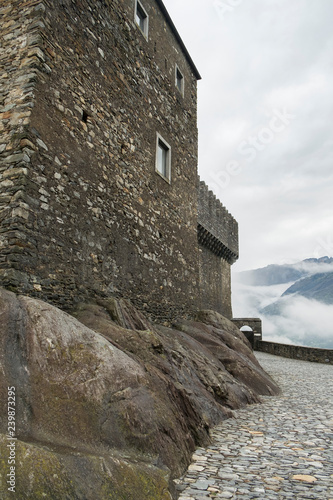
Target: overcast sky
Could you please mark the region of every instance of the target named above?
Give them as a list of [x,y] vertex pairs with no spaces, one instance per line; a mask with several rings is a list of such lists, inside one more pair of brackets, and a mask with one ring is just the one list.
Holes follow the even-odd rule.
[[200,175],[212,189],[239,223],[240,241],[240,260],[233,266],[236,271],[260,267],[273,263],[295,262],[306,258],[333,255],[333,136],[332,129],[333,107],[333,0],[163,0],[202,77],[198,83],[199,168]]

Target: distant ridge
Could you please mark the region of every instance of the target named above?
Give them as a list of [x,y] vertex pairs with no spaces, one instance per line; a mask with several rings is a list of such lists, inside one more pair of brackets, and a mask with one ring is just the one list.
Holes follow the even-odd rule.
[[279,299],[265,307],[259,310],[260,313],[266,315],[281,315],[284,306],[292,296],[300,296],[326,304],[333,305],[333,258],[326,256],[318,259],[314,258],[310,258],[294,264],[286,265],[271,265],[254,270],[242,272],[238,274],[238,281],[245,285],[254,286],[268,286],[292,283],[284,292]]
[[331,326],[333,317],[333,258],[326,256],[318,259],[309,258],[297,263],[278,265],[270,265],[260,269],[239,273],[234,281],[238,281],[237,296],[238,306],[247,308],[249,316],[262,318],[263,326],[263,339],[274,342],[314,347],[325,349],[333,349],[333,331]]
[[328,304],[333,304],[333,271],[331,272],[323,273],[319,273],[306,278],[304,278],[298,281],[290,287],[283,293],[282,298],[291,294],[298,294],[310,299],[314,299],[320,302]]
[[[238,273],[237,278],[243,284],[255,286],[267,286],[288,283],[312,276],[312,275],[321,273],[321,268],[324,273],[328,272],[332,272],[333,270],[333,258],[326,256],[318,259],[314,258],[306,259],[300,262],[292,264],[278,265],[277,264],[269,265],[263,268]],[[329,267],[332,267],[331,271],[329,271]]]

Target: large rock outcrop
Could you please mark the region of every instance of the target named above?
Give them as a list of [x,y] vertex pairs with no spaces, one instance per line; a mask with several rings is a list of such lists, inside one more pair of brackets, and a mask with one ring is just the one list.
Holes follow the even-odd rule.
[[172,492],[172,477],[179,476],[188,463],[195,447],[209,442],[209,428],[230,415],[233,408],[259,401],[259,394],[274,394],[279,390],[259,366],[245,338],[233,324],[215,313],[203,312],[197,321],[180,321],[174,328],[152,325],[127,301],[110,299],[96,304],[82,304],[71,316],[44,302],[0,290],[0,336],[1,458],[1,498],[12,498],[7,490],[8,456],[7,387],[16,386],[16,405],[16,498],[80,499],[149,500],[169,499]]

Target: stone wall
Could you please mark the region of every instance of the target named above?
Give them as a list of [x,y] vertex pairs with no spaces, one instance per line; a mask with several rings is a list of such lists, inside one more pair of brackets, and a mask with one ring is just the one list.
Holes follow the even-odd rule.
[[41,49],[42,43],[41,33],[45,26],[42,20],[46,8],[40,1],[24,0],[2,0],[0,10],[1,23],[0,40],[0,151],[0,271],[1,283],[10,288],[34,292],[37,285],[33,271],[29,276],[22,271],[28,267],[32,268],[38,254],[36,228],[36,211],[40,204],[37,185],[33,181],[31,159],[39,144],[30,142],[29,125],[34,105],[37,79],[43,79],[50,69],[45,62],[46,58]]
[[[134,0],[105,2],[85,0],[56,2],[49,0],[42,2],[4,2],[9,7],[17,6],[19,10],[2,11],[9,30],[16,29],[15,37],[24,35],[19,23],[22,7],[26,5],[30,23],[40,13],[33,54],[21,42],[17,57],[20,61],[30,56],[26,64],[20,62],[11,72],[14,77],[30,84],[32,104],[24,130],[24,142],[16,145],[30,149],[23,158],[13,157],[6,141],[2,183],[4,199],[12,201],[12,178],[24,175],[24,204],[11,214],[18,218],[9,224],[11,231],[22,226],[24,235],[31,231],[35,244],[3,240],[2,276],[4,285],[8,277],[14,289],[30,293],[53,303],[70,306],[74,298],[97,294],[121,294],[157,317],[169,308],[171,316],[176,308],[185,311],[197,307],[198,285],[197,215],[197,140],[196,91],[198,75],[155,1],[149,0],[142,2],[149,16],[149,34],[148,41],[134,21]],[[156,139],[158,132],[171,147],[171,184],[155,172]],[[185,83],[183,96],[175,84],[175,65],[181,70]],[[4,97],[5,111],[11,103],[7,93],[12,84],[8,77]],[[25,272],[14,283],[13,268]],[[16,171],[12,167],[22,168],[22,158],[30,167],[23,171]],[[4,66],[10,65],[13,55],[9,50]],[[10,122],[8,132],[15,135],[14,124]],[[15,267],[9,253],[15,256]]]
[[251,329],[258,340],[262,340],[262,320],[259,318],[233,318],[232,321],[237,327],[237,328],[242,329],[243,327],[247,327],[251,328]]
[[264,352],[278,356],[286,357],[287,358],[298,359],[306,361],[323,363],[328,364],[333,364],[333,350],[329,349],[324,349],[309,347],[277,343],[266,341],[259,340],[255,340],[255,350],[257,351]]
[[200,283],[200,304],[202,309],[214,309],[230,319],[232,318],[231,295],[231,266],[238,257],[238,225],[235,220],[207,186],[204,181],[199,181],[198,208],[198,231],[199,253]]
[[[142,32],[135,20],[135,0],[43,0],[3,0],[1,5],[0,68],[3,75],[0,84],[1,127],[0,158],[0,283],[11,290],[35,296],[66,309],[72,307],[74,302],[97,296],[123,296],[157,320],[188,314],[198,308],[214,309],[231,318],[230,266],[238,256],[237,223],[203,183],[199,183],[197,175],[197,80],[200,76],[161,0],[141,0],[149,21],[148,35]],[[171,180],[156,173],[156,154],[158,133],[171,148]],[[183,78],[181,91],[177,86],[177,70]]]
[[200,309],[209,309],[214,310],[226,317],[230,319],[232,318],[231,296],[231,267],[229,263],[222,258],[215,254],[209,249],[199,244],[199,258],[200,280]]
[[238,258],[239,253],[238,246],[238,223],[216,197],[214,193],[207,186],[204,181],[199,181],[199,196],[198,200],[199,208],[198,214],[199,236],[199,243],[209,248],[215,253],[231,264],[233,264]]

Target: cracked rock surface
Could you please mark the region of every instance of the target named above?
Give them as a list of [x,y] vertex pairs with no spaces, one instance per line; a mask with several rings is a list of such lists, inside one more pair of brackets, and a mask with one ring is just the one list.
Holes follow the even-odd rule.
[[74,317],[42,301],[1,290],[0,295],[1,433],[1,498],[9,498],[4,479],[6,474],[7,387],[16,387],[16,463],[18,498],[51,498],[88,499],[103,498],[134,500],[164,500],[176,495],[171,479],[180,475],[188,465],[194,450],[209,443],[209,430],[232,414],[233,410],[259,401],[259,394],[277,394],[278,388],[257,362],[245,338],[233,324],[215,313],[205,312],[200,321],[179,321],[174,328],[153,325],[127,301],[110,299],[94,304],[83,304],[73,313]]

